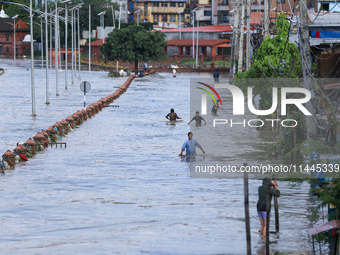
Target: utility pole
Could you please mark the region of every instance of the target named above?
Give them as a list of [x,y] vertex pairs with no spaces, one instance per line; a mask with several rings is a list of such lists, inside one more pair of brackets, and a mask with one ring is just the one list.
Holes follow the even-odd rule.
[[58,19],[59,19],[58,15],[58,11],[57,0],[55,0],[55,35],[55,61],[56,79],[56,96],[59,96],[59,80],[58,59],[58,40],[59,42],[58,35]]
[[[44,2],[45,6],[45,40],[46,58],[46,104],[50,104],[49,99],[49,64],[48,47],[48,24],[47,7],[47,1]],[[51,48],[50,51],[52,50]]]
[[89,71],[91,71],[91,5],[89,5]]
[[72,74],[72,84],[74,84],[74,8],[72,8],[71,11],[71,46],[72,50],[71,52],[72,56],[71,60]]
[[268,3],[267,1],[269,0],[264,0],[264,34],[263,32],[264,37],[263,39],[267,38],[266,37],[269,33],[269,14]]
[[78,69],[79,67],[78,76],[80,81],[81,77],[81,62],[80,47],[80,29],[79,14],[81,6],[80,8],[79,6],[77,14],[78,16],[77,15],[78,25],[77,23],[78,29],[77,35],[78,37]]
[[194,57],[195,53],[194,40],[194,36],[195,38],[194,33],[194,17],[195,13],[193,10],[192,14],[193,14],[192,18],[193,30],[193,59]]
[[62,2],[63,3],[65,3],[65,89],[69,88],[68,87],[68,79],[67,75],[68,67],[68,49],[67,45],[68,43],[67,39],[68,33],[68,2],[70,2],[70,0],[67,0]]
[[250,23],[251,5],[252,2],[249,0],[247,0],[248,2],[246,6],[247,8],[247,12],[246,10],[247,16],[247,32],[246,49],[246,70],[249,70],[251,66],[251,38]]
[[243,61],[243,53],[244,49],[243,45],[244,41],[244,17],[246,0],[242,0],[241,18],[240,25],[240,35],[239,54],[238,71],[238,72],[242,71]]
[[19,16],[17,15],[16,15],[12,17],[13,21],[14,35],[14,61],[16,61],[16,26],[15,19]]
[[41,48],[40,46],[41,50],[41,54],[42,68],[43,70],[44,64],[44,59],[43,55],[44,57],[43,46],[43,25],[42,21],[43,15],[40,15],[40,19],[41,35]]
[[31,39],[30,43],[31,49],[31,89],[32,107],[32,116],[36,116],[35,99],[35,90],[34,71],[34,54],[33,35],[33,19],[32,0],[30,0],[30,35]]
[[[52,43],[53,39],[52,26],[52,19],[50,16],[50,67],[51,71],[53,67],[52,54]],[[50,13],[52,13],[52,9],[50,7]]]
[[236,0],[236,5],[234,11],[235,15],[234,16],[233,33],[232,44],[231,55],[231,59],[229,73],[229,83],[232,84],[234,83],[234,73],[235,59],[236,54],[237,56],[238,50],[237,52],[238,46],[238,41],[237,37],[238,31],[239,17],[238,12],[239,4],[239,0]]
[[[303,78],[304,87],[309,90],[312,90],[310,74],[311,66],[311,53],[309,45],[309,36],[308,15],[308,11],[306,7],[306,0],[301,0],[302,2],[300,5],[300,26],[298,27],[299,43],[300,50],[302,63]],[[317,126],[312,116],[306,116],[307,132],[307,140],[312,140],[316,138],[317,132]],[[308,111],[309,111],[313,116],[315,112],[311,100],[305,104]]]

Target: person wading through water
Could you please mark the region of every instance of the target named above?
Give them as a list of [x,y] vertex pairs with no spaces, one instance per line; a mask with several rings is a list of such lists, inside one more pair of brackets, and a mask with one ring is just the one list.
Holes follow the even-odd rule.
[[[280,192],[277,185],[276,181],[275,180],[271,180],[267,177],[263,179],[263,183],[262,184],[258,189],[258,193],[259,199],[257,203],[257,210],[258,216],[260,220],[261,225],[260,230],[260,234],[264,235],[265,237],[266,233],[266,220],[267,214],[266,216],[267,206],[266,208],[267,200],[267,191],[268,185],[270,188],[270,194],[275,196],[278,197],[280,196]],[[270,220],[270,206],[269,208],[269,222]]]
[[169,111],[171,112],[167,114],[166,117],[168,120],[172,121],[176,121],[178,119],[182,119],[181,117],[177,117],[179,116],[175,113],[173,108]]

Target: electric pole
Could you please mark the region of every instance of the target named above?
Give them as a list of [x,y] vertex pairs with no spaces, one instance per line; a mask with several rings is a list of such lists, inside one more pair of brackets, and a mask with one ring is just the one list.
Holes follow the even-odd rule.
[[242,0],[241,16],[240,25],[240,34],[239,53],[238,70],[238,72],[242,71],[243,61],[243,53],[244,49],[243,45],[244,41],[244,22],[245,6],[246,0]]
[[268,4],[268,0],[264,0],[264,28],[263,39],[265,40],[266,37],[269,33],[269,13]]
[[250,24],[251,6],[251,1],[249,0],[247,0],[247,12],[246,10],[247,16],[247,32],[246,49],[246,70],[249,70],[251,66],[251,37]]
[[[309,45],[309,36],[308,15],[308,11],[306,7],[306,0],[301,0],[302,2],[300,5],[300,20],[301,22],[299,28],[299,42],[302,64],[303,78],[304,87],[309,90],[312,90],[311,80],[310,76],[311,64],[311,53]],[[307,133],[307,140],[312,140],[316,138],[317,132],[317,126],[314,120],[313,116],[307,116],[306,115]],[[305,104],[308,111],[313,115],[315,112],[311,100]]]
[[231,59],[229,73],[229,83],[232,84],[234,83],[234,75],[235,57],[237,55],[238,51],[238,33],[239,15],[239,10],[238,12],[239,6],[239,0],[236,0],[235,8],[234,10],[235,16],[234,14],[233,33],[232,44],[231,55]]

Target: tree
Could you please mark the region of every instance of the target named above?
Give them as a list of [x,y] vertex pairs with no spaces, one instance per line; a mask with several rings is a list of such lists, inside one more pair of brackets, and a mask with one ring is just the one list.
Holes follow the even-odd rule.
[[[242,89],[245,94],[248,87],[253,87],[253,95],[260,95],[259,110],[265,110],[270,109],[272,102],[272,88],[275,87],[279,88],[284,87],[296,87],[300,86],[299,79],[302,70],[300,54],[298,47],[293,43],[289,42],[288,38],[290,30],[290,26],[285,14],[278,14],[276,24],[277,34],[272,38],[268,35],[253,56],[253,62],[250,69],[245,72],[239,72],[236,76],[235,84]],[[280,142],[276,144],[269,149],[270,154],[285,156],[289,156],[292,149],[291,139],[292,137],[291,128],[281,128],[281,138]],[[297,145],[303,142],[306,138],[305,134],[306,130],[305,120],[298,109],[294,105],[288,109],[290,119],[295,119],[300,122],[295,129],[296,135],[296,141]],[[276,111],[268,116],[259,116],[258,118],[263,120],[268,119],[276,119],[280,118],[278,111]],[[294,95],[293,98],[298,98],[302,95]],[[242,78],[258,78],[256,79],[240,79]],[[279,92],[278,100],[281,96]],[[302,155],[298,152],[298,156]],[[279,130],[277,125],[276,130]],[[288,125],[292,124],[287,122]]]
[[109,34],[105,44],[101,47],[101,51],[105,56],[107,60],[120,60],[127,61],[135,63],[135,72],[138,73],[138,61],[161,60],[167,59],[166,53],[164,52],[162,47],[166,47],[167,43],[165,40],[165,34],[161,32],[157,31],[153,32],[149,32],[141,26],[131,25],[124,29],[115,29]]

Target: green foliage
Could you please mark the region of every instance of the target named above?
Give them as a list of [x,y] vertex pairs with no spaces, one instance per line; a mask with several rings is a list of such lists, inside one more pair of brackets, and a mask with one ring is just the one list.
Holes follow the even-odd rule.
[[[276,78],[280,77],[285,78],[294,78],[299,77],[302,69],[301,65],[300,54],[298,48],[294,43],[286,42],[289,31],[289,24],[284,14],[279,14],[277,18],[276,29],[277,27],[277,35],[272,38],[268,35],[253,56],[253,62],[251,68],[245,72],[239,72],[236,76],[236,78],[261,78],[272,77]],[[272,67],[275,67],[274,71]]]
[[103,55],[105,55],[107,60],[120,60],[127,61],[135,63],[135,69],[138,65],[138,61],[166,60],[167,57],[162,47],[168,46],[165,40],[165,34],[158,31],[152,32],[146,32],[148,31],[140,26],[132,25],[124,29],[115,29],[109,34],[105,44],[100,48]]

